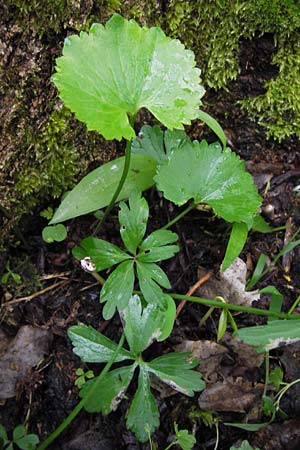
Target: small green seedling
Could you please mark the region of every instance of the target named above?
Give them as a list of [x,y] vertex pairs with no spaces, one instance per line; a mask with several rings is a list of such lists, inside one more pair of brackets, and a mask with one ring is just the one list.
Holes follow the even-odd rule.
[[22,280],[20,275],[14,272],[10,267],[10,263],[11,262],[7,261],[5,268],[7,272],[3,275],[1,279],[1,283],[6,284],[10,283],[8,282],[10,281],[14,281],[12,282],[18,285],[21,284]]
[[94,373],[92,370],[88,370],[86,373],[82,368],[78,368],[75,373],[76,373],[77,377],[75,384],[80,390],[86,382],[86,381],[95,377]]
[[241,445],[237,446],[235,445],[230,447],[230,450],[258,450],[260,449],[256,447],[254,448],[252,447],[247,440],[243,440],[245,441],[242,441]]
[[19,425],[14,428],[11,441],[8,437],[6,430],[4,426],[0,424],[0,450],[14,450],[16,447],[22,450],[35,450],[39,442],[39,437],[35,434],[27,434],[26,429],[24,425]]

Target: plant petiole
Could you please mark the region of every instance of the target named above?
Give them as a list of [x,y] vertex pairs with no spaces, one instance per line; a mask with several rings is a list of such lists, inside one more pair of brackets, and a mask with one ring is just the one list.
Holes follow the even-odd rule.
[[196,205],[193,201],[191,204],[180,213],[173,219],[166,224],[165,226],[161,227],[162,230],[167,229],[174,225],[176,223],[188,213],[193,209],[194,209]]

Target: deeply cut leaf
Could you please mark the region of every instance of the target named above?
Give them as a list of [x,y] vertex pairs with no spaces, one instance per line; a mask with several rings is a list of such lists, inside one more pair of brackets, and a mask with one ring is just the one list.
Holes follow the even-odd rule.
[[133,254],[135,254],[137,247],[141,242],[146,230],[149,212],[149,208],[147,202],[145,198],[141,197],[141,193],[137,191],[133,191],[129,198],[129,208],[123,201],[120,205],[119,218],[120,226],[120,233],[124,244],[127,249]]
[[190,353],[170,353],[155,359],[148,364],[148,369],[163,381],[177,391],[189,396],[193,396],[195,391],[202,391],[205,387],[205,383],[201,378],[201,373],[191,370],[199,363],[195,360],[190,360]]
[[86,257],[90,257],[92,261],[95,265],[95,270],[100,271],[106,269],[127,259],[131,258],[129,255],[121,250],[116,246],[104,240],[99,239],[97,238],[89,237],[82,240],[79,246],[73,248],[72,252],[74,257],[80,260],[84,259]]
[[[120,180],[124,165],[125,157],[120,157],[95,169],[82,179],[64,199],[55,213],[49,224],[53,224],[96,211],[109,205],[112,197],[112,193],[115,192]],[[156,166],[156,161],[148,156],[142,155],[132,155],[128,175],[121,191],[118,197],[117,201],[128,198],[129,194],[135,189],[142,191],[151,187],[154,183],[153,178],[155,174]]]
[[214,210],[216,214],[229,222],[249,222],[261,204],[261,200],[251,177],[245,170],[244,163],[239,157],[228,149],[222,151],[220,145],[216,143],[209,145],[204,140],[199,143],[198,141],[188,142],[172,153],[166,161],[158,165],[155,181],[159,190],[163,191],[165,197],[178,205],[182,205],[192,198],[197,203],[204,203],[210,205]]
[[100,302],[105,304],[103,310],[103,317],[107,320],[111,318],[114,314],[116,308],[123,310],[128,304],[133,292],[134,284],[134,277],[133,260],[122,262],[110,275],[107,279],[102,288],[100,296]]
[[274,320],[265,325],[261,326],[247,327],[239,330],[236,334],[240,339],[250,345],[257,347],[257,352],[263,352],[295,342],[300,341],[300,320],[290,320],[286,321],[282,320]]
[[[108,362],[115,353],[117,346],[115,343],[100,333],[90,326],[71,326],[68,330],[68,335],[71,340],[74,347],[73,352],[80,357],[83,362],[96,363]],[[117,355],[115,362],[125,361],[123,360],[133,359],[132,355],[125,349],[121,348]]]
[[163,298],[165,295],[162,290],[159,284],[169,289],[171,286],[167,277],[165,273],[156,264],[150,263],[142,263],[137,260],[137,274],[141,291],[147,303],[154,303],[163,307]]
[[179,247],[176,245],[168,245],[178,240],[178,235],[168,230],[157,230],[153,232],[145,239],[140,247],[140,251],[138,255],[138,261],[143,262],[156,262],[174,257],[172,256],[179,251]]
[[152,304],[148,304],[146,308],[142,309],[140,298],[136,295],[131,297],[127,308],[122,312],[122,316],[125,322],[124,332],[131,351],[134,354],[138,356],[141,352],[151,345],[154,340],[158,338],[161,334],[165,320],[164,313],[157,305]]
[[155,399],[150,390],[150,382],[147,368],[141,364],[138,382],[138,387],[128,412],[127,419],[127,428],[133,431],[140,442],[146,442],[148,438],[147,428],[151,435],[159,425],[159,412],[156,404]]
[[[133,364],[133,365],[111,370],[100,383],[98,388],[84,406],[88,412],[100,412],[104,415],[108,414],[112,411],[116,410],[124,396],[127,388],[133,376],[137,364]],[[80,392],[80,396],[84,398],[87,396],[90,390],[97,381],[97,378],[89,381],[84,384]]]
[[177,40],[172,40],[166,36],[160,28],[141,27],[133,20],[128,21],[116,14],[103,26],[97,23],[92,26],[89,33],[82,32],[79,36],[73,35],[66,38],[62,56],[56,60],[56,73],[53,78],[63,101],[76,115],[78,119],[86,123],[89,130],[97,130],[107,139],[130,139],[136,135],[127,116],[133,116],[144,106],[161,122],[168,128],[183,128],[182,124],[189,124],[197,115],[200,99],[205,92],[200,83],[200,70],[195,67],[194,54],[188,50]]

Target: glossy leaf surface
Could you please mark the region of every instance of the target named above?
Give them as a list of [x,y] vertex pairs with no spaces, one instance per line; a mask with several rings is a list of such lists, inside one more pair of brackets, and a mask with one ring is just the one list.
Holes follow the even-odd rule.
[[182,124],[189,124],[191,120],[197,117],[197,113],[204,90],[200,83],[200,70],[195,67],[194,54],[188,50],[177,40],[172,40],[166,36],[160,28],[141,27],[133,20],[127,21],[116,13],[105,25],[93,24],[89,33],[81,32],[79,36],[73,35],[66,38],[62,56],[56,60],[56,73],[53,78],[63,101],[76,115],[78,119],[86,123],[89,130],[96,130],[107,139],[130,139],[136,135],[127,116],[133,116],[143,107],[147,108],[154,116],[168,128],[183,128]]
[[208,145],[206,141],[191,141],[181,146],[178,150],[174,150],[166,161],[158,165],[155,181],[159,190],[163,191],[165,197],[178,205],[182,205],[192,198],[197,203],[204,203],[210,205],[217,215],[230,222],[250,221],[262,202],[250,175],[245,170],[244,162],[235,154],[228,149],[222,151],[218,143]]
[[179,251],[179,247],[176,245],[168,245],[178,240],[178,235],[168,230],[156,230],[149,235],[142,243],[140,247],[140,251],[137,258],[141,262],[156,262],[174,257],[172,256]]
[[[68,330],[68,335],[72,342],[73,346],[73,352],[80,357],[83,362],[96,363],[108,362],[115,353],[117,346],[114,342],[109,339],[90,326],[79,325],[77,326],[71,326]],[[134,358],[126,349],[121,348],[116,358],[116,362]]]
[[[95,169],[82,179],[64,199],[55,213],[49,224],[53,224],[96,211],[109,205],[113,193],[116,189],[120,180],[123,170],[125,157],[120,157]],[[142,155],[132,155],[128,175],[117,201],[128,198],[129,194],[135,189],[142,191],[151,187],[154,183],[153,179],[156,169],[156,161],[148,156]]]
[[131,258],[129,255],[121,250],[116,246],[104,240],[91,237],[89,237],[82,240],[79,246],[73,248],[72,252],[74,257],[80,260],[84,259],[86,257],[90,257],[92,261],[96,267],[96,271],[104,270],[114,265]]
[[128,304],[133,292],[134,284],[134,276],[133,261],[129,260],[121,263],[109,276],[103,286],[100,295],[100,302],[105,304],[103,310],[103,317],[107,320],[111,318],[114,314],[116,308],[120,309],[124,309]]
[[137,438],[141,442],[146,442],[148,438],[147,428],[151,435],[159,425],[159,411],[153,395],[150,390],[150,384],[148,371],[145,366],[141,365],[138,381],[138,387],[128,412],[127,417],[127,428],[134,432]]
[[[162,270],[156,265],[152,263],[142,263],[137,260],[137,274],[141,291],[147,303],[154,303],[158,305],[163,305],[163,300],[164,294],[159,284],[163,283],[162,286],[169,288],[171,287],[169,281],[167,277]],[[160,271],[157,270],[160,269]]]
[[124,332],[131,352],[138,356],[143,351],[151,345],[154,340],[158,338],[161,334],[165,319],[164,313],[159,306],[153,304],[148,304],[146,308],[142,309],[140,298],[136,295],[131,297],[131,298],[127,307],[122,312],[122,316],[125,323]]
[[226,251],[222,265],[222,271],[225,271],[234,261],[238,257],[242,250],[246,242],[248,234],[248,226],[244,223],[234,223],[231,232],[228,244],[227,245]]
[[[116,410],[119,404],[123,398],[126,392],[126,390],[133,376],[137,364],[123,367],[110,371],[100,383],[97,389],[85,405],[85,409],[89,412],[100,412],[104,415],[108,414],[112,411]],[[80,395],[83,399],[87,395],[97,380],[96,378],[85,383],[80,391]]]
[[137,247],[141,242],[144,236],[146,229],[148,218],[149,212],[149,208],[147,202],[145,198],[141,197],[141,193],[137,191],[133,191],[129,198],[129,208],[124,202],[120,203],[119,220],[121,226],[120,231],[121,237],[126,248],[133,254],[135,254]]
[[239,330],[236,334],[240,339],[250,345],[257,347],[257,352],[264,352],[291,343],[296,342],[300,340],[300,320],[272,320],[267,325],[248,327]]
[[189,396],[193,396],[195,391],[202,391],[205,387],[205,383],[201,378],[201,373],[192,370],[199,362],[190,359],[190,353],[170,353],[155,359],[148,364],[148,369],[163,381],[177,391]]

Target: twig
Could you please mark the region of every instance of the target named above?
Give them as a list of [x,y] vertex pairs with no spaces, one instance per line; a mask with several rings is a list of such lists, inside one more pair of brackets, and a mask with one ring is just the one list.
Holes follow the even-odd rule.
[[49,291],[66,284],[70,281],[68,280],[62,280],[50,286],[46,287],[46,288],[31,295],[15,299],[14,299],[3,304],[5,307],[20,303],[24,301],[27,302]]
[[[212,273],[210,272],[209,272],[206,274],[197,281],[188,291],[186,295],[189,296],[190,296],[203,284],[211,277]],[[186,302],[186,300],[181,300],[181,301],[177,308],[176,313],[176,317],[177,319],[184,306]]]

